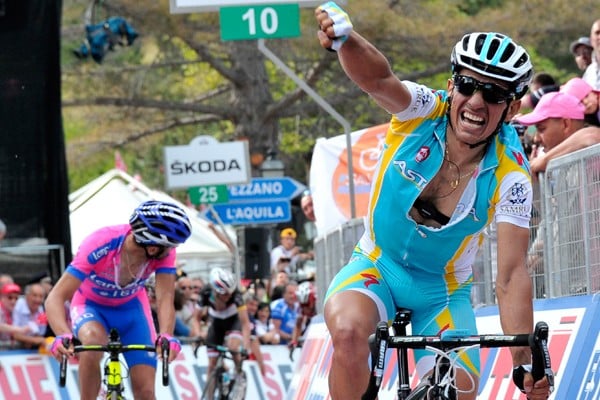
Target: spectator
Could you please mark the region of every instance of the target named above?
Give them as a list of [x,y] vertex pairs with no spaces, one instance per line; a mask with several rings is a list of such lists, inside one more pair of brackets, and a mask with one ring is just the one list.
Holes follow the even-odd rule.
[[524,125],[535,125],[545,149],[546,152],[551,149],[564,140],[574,132],[584,127],[584,107],[576,97],[567,93],[561,92],[550,92],[542,97],[537,107],[530,113],[518,117],[518,122]]
[[579,38],[571,43],[569,48],[574,57],[575,62],[577,66],[581,71],[585,71],[588,66],[592,63],[592,56],[593,48],[590,42],[590,38],[585,36]]
[[[270,254],[271,266],[271,272],[284,270],[289,273],[296,270],[298,262],[313,258],[312,252],[305,253],[301,251],[300,247],[296,246],[297,232],[292,228],[286,228],[280,231],[280,244],[274,248],[272,250]],[[289,258],[289,266],[282,267],[280,263],[284,260],[286,263]]]
[[278,299],[282,297],[285,286],[290,281],[289,274],[282,270],[276,273],[270,285],[271,289],[269,295],[271,302]]
[[194,299],[194,291],[192,281],[188,276],[179,278],[176,282],[176,288],[183,294],[181,309],[176,311],[176,316],[189,328],[189,332],[188,336],[199,336],[201,332],[200,321],[200,308],[197,302],[198,298]]
[[310,241],[314,240],[317,235],[317,231],[315,222],[316,218],[314,212],[313,198],[310,191],[306,190],[302,195],[300,203],[303,213],[307,220],[304,225],[304,230],[306,238]]
[[[525,125],[535,125],[546,152],[551,150],[577,131],[584,127],[584,107],[576,97],[564,92],[553,92],[543,96],[538,105],[533,112],[519,117],[518,121]],[[538,230],[537,235],[530,247],[527,262],[528,270],[535,275],[536,285],[536,297],[543,298],[545,293],[543,256],[543,231]],[[531,161],[533,166],[537,159],[545,155],[541,154]]]
[[11,275],[7,274],[0,274],[0,291],[5,284],[14,283],[14,281]]
[[200,295],[201,291],[204,286],[204,282],[201,277],[196,277],[191,279],[192,291],[193,292],[192,297],[196,302],[200,299]]
[[600,90],[600,19],[597,19],[592,25],[590,32],[590,43],[593,49],[592,57],[592,62],[586,69],[582,77],[589,85],[596,90]]
[[592,126],[588,126],[578,130],[544,154],[532,161],[530,167],[533,175],[545,171],[549,161],[553,159],[584,148],[600,143],[600,128]]
[[280,339],[279,335],[275,329],[271,319],[271,313],[270,304],[265,302],[258,303],[258,305],[254,320],[256,336],[257,336],[261,344],[280,344]]
[[15,326],[13,323],[12,313],[21,292],[21,289],[19,285],[12,283],[6,283],[0,290],[0,348],[13,348],[16,346],[16,342],[13,336],[14,333],[21,334],[25,334],[29,333],[30,329],[28,326],[20,327]]
[[265,373],[264,360],[260,347],[261,342],[256,332],[256,326],[255,322],[258,309],[259,302],[255,295],[248,292],[247,291],[244,297],[249,319],[252,326],[250,334],[251,334],[251,351],[249,355],[249,360],[256,360],[262,375],[266,374]]
[[28,326],[30,329],[28,334],[13,334],[14,338],[21,343],[24,348],[32,348],[45,344],[45,335],[47,327],[47,319],[43,305],[45,293],[44,287],[40,283],[35,283],[26,286],[25,291],[25,296],[18,299],[13,312],[13,325],[23,327]]
[[556,84],[550,84],[552,85],[548,85],[542,86],[538,88],[531,92],[529,96],[531,104],[531,108],[534,110],[542,96],[546,94],[551,92],[555,92],[560,90],[560,86]]
[[600,108],[599,104],[600,100],[600,93],[592,88],[590,85],[581,78],[576,77],[569,80],[561,89],[561,91],[572,95],[579,99],[581,103],[585,108],[584,113],[584,119],[587,124],[596,126],[600,126]]
[[542,95],[533,94],[540,88],[544,87],[559,86],[554,77],[548,73],[544,72],[538,72],[532,77],[532,81],[529,87],[529,93],[521,99],[521,103],[520,110],[529,109],[533,109],[535,105],[541,96]]
[[314,213],[313,203],[313,199],[311,194],[310,191],[305,191],[301,199],[301,208],[304,214],[308,221],[314,222],[316,219]]
[[293,331],[299,311],[299,306],[296,300],[296,291],[298,286],[295,281],[290,281],[285,287],[282,298],[276,300],[271,303],[271,316],[275,330],[279,336],[281,344],[286,344],[291,340]]
[[268,301],[269,297],[269,295],[267,291],[267,289],[264,283],[261,279],[256,279],[248,285],[248,292],[254,295],[260,302],[267,301]]

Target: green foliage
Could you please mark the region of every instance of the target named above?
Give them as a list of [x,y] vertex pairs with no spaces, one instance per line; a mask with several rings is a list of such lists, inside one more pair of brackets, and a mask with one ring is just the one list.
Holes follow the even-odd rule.
[[473,16],[479,13],[483,8],[490,7],[492,8],[501,6],[503,0],[462,0],[458,7],[460,10],[468,15]]
[[[149,187],[164,187],[162,146],[187,143],[198,134],[215,136],[220,141],[237,139],[245,135],[253,142],[265,130],[277,126],[276,137],[264,136],[262,145],[276,146],[292,176],[305,183],[312,149],[317,138],[343,134],[342,126],[305,94],[268,119],[260,120],[269,108],[298,89],[297,85],[270,62],[265,60],[266,80],[252,74],[234,80],[217,70],[216,65],[230,72],[247,71],[237,67],[256,61],[237,57],[233,44],[220,42],[218,13],[201,13],[185,15],[169,15],[169,0],[112,0],[103,4],[112,8],[103,15],[123,15],[141,34],[133,45],[109,53],[101,66],[90,60],[79,60],[71,54],[84,38],[83,13],[88,3],[80,0],[63,0],[63,18],[61,50],[63,114],[71,188],[73,190],[114,166],[114,150],[120,151],[132,174],[140,173]],[[578,73],[568,49],[568,42],[586,33],[597,13],[597,0],[527,0],[430,0],[424,1],[400,0],[374,3],[370,0],[352,0],[345,6],[357,30],[375,44],[388,58],[398,76],[420,82],[434,88],[445,89],[449,73],[449,56],[451,48],[466,31],[493,30],[508,34],[525,46],[531,54],[536,71],[549,72],[562,82]],[[315,22],[312,9],[301,9],[301,38],[269,40],[266,45],[303,79],[315,64],[325,59],[331,62],[312,84],[316,92],[357,129],[387,122],[390,116],[350,82],[341,69],[335,55],[321,49],[315,37]],[[256,43],[249,40],[247,58],[257,56]],[[263,123],[253,127],[251,132],[244,131],[253,118]],[[203,122],[188,125],[186,121],[204,118]],[[262,92],[269,92],[270,98],[258,98]],[[255,85],[239,90],[247,81]],[[149,101],[161,104],[148,106]],[[179,199],[186,196],[177,192]],[[101,102],[96,99],[115,100]]]

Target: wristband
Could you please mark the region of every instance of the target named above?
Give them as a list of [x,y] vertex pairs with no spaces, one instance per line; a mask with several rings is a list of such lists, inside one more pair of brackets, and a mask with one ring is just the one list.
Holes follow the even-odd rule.
[[70,333],[56,336],[54,339],[50,348],[50,351],[52,355],[56,356],[60,353],[58,353],[58,349],[59,345],[63,345],[64,347],[68,347],[70,343],[73,339],[73,335]]
[[524,377],[525,373],[531,373],[532,368],[532,364],[528,364],[524,365],[520,365],[513,368],[513,381],[514,383],[519,389],[522,393],[526,393],[524,389]]
[[175,357],[180,353],[181,349],[181,344],[179,340],[171,335],[166,333],[162,333],[157,337],[156,344],[158,346],[162,345],[162,341],[164,340],[168,341],[169,345],[169,351],[173,353]]

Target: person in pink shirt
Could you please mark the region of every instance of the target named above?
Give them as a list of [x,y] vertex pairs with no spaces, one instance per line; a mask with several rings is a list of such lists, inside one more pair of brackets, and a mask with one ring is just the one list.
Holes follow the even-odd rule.
[[[175,322],[174,297],[176,247],[186,241],[191,234],[191,223],[185,211],[175,204],[157,201],[146,201],[135,209],[128,224],[104,227],[94,232],[84,240],[71,263],[49,294],[45,304],[50,326],[57,335],[51,347],[52,354],[59,360],[63,355],[74,356],[72,346],[65,348],[63,339],[73,339],[74,334],[82,344],[105,344],[108,340],[108,333],[113,327],[118,330],[123,344],[142,344],[159,343],[165,338],[170,344],[169,362],[175,359],[181,348],[179,341],[172,336]],[[156,356],[149,352],[127,352],[123,355],[128,365],[134,399],[155,399],[155,388]],[[95,352],[79,353],[79,383],[82,399],[96,399],[100,390],[101,380],[100,360],[103,354]],[[155,273],[155,289],[158,325],[158,338],[153,322],[144,282]],[[70,300],[71,304],[69,325],[63,304]]]

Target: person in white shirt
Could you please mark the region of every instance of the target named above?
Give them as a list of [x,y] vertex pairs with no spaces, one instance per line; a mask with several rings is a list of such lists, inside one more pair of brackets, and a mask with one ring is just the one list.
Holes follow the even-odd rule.
[[582,77],[585,81],[591,85],[595,90],[600,90],[600,67],[599,63],[600,59],[600,19],[597,19],[592,25],[590,32],[590,43],[593,48],[592,58],[592,62],[586,69]]

